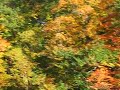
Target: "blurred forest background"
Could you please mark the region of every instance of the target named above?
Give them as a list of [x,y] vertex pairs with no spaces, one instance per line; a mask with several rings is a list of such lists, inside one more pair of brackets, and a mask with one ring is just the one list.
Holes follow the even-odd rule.
[[0,90],[120,90],[120,0],[0,0]]

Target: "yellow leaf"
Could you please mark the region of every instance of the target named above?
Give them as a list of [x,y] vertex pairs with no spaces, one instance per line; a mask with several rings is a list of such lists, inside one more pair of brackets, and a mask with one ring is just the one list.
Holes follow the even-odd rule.
[[4,29],[6,27],[2,24],[0,24],[0,30]]

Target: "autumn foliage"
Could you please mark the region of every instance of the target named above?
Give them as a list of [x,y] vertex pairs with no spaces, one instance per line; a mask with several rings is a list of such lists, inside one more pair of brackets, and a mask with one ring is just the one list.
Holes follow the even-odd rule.
[[118,0],[4,0],[0,2],[0,90],[120,90],[120,22],[120,1]]
[[120,27],[116,26],[113,25],[115,24],[111,24],[115,22],[114,19],[118,19],[116,18],[120,16],[119,15],[118,13],[113,13],[109,15],[105,18],[101,18],[101,22],[102,22],[101,28],[105,29],[105,34],[102,34],[100,37],[100,38],[105,40],[106,42],[107,40],[106,45],[107,43],[106,47],[110,48],[108,49],[114,49],[112,50],[116,49],[119,49],[120,47],[120,36],[119,38],[120,31]]
[[116,79],[113,77],[111,77],[115,74],[117,73],[115,73],[111,70],[106,67],[102,66],[100,67],[93,72],[92,71],[90,78],[89,76],[88,81],[92,83],[91,87],[95,89],[103,89],[110,90],[119,89],[120,88],[119,81],[120,83],[120,79]]

